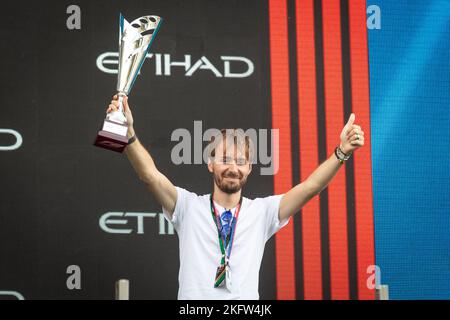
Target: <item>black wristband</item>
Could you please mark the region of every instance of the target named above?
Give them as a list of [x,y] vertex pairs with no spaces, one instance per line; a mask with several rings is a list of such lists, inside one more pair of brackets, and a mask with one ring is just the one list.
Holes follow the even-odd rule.
[[136,141],[137,137],[135,133],[128,141],[128,145],[129,145]]
[[335,152],[334,152],[337,158],[340,162],[342,164],[349,159],[352,153],[351,152],[347,154],[346,154],[341,150],[339,146],[335,148]]

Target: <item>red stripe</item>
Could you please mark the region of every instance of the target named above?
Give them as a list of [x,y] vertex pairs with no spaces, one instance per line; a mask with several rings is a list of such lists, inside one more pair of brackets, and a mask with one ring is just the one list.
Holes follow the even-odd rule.
[[[341,37],[340,12],[340,0],[328,0],[322,2],[323,26],[324,75],[325,101],[326,127],[327,154],[332,155],[336,146],[340,143],[339,136],[344,125],[343,114],[343,91]],[[330,274],[331,288],[331,299],[349,299],[348,254],[347,225],[346,189],[345,176],[345,168],[341,168],[328,187],[329,217]]]
[[[271,72],[272,119],[272,127],[279,130],[279,154],[274,157],[279,163],[279,171],[274,177],[274,190],[275,194],[285,193],[292,188],[292,170],[291,155],[290,118],[289,65],[287,14],[286,0],[269,0],[269,24]],[[295,276],[294,243],[293,223],[292,221],[277,234],[276,237],[276,255],[277,299],[296,299]]]
[[370,290],[367,286],[367,268],[371,265],[375,265],[374,256],[374,236],[373,215],[372,192],[370,126],[369,83],[367,38],[366,17],[366,4],[365,0],[351,0],[349,4],[350,43],[351,53],[350,59],[351,63],[352,107],[356,116],[355,123],[361,126],[365,134],[365,145],[355,153],[354,157],[355,169],[355,198],[356,220],[357,256],[358,288],[359,295],[359,299],[374,299],[374,290]]
[[[318,156],[316,84],[315,55],[314,30],[314,12],[312,0],[296,0],[296,10],[297,56],[298,69],[299,123],[300,157],[300,166],[301,175],[300,180],[303,181],[315,170],[319,163]],[[314,197],[302,209],[303,260],[304,280],[304,299],[322,299],[322,272],[320,226],[320,214],[319,197]]]

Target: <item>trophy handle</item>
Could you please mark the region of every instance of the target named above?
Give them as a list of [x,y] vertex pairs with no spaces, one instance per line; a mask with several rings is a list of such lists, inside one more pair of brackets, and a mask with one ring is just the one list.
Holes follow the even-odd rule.
[[118,94],[119,110],[117,110],[121,112],[124,113],[123,101],[125,96],[125,94],[120,92]]

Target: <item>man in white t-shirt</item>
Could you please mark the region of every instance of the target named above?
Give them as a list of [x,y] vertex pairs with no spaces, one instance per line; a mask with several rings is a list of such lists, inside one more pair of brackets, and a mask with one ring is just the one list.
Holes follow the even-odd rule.
[[[173,224],[179,238],[180,254],[179,286],[178,299],[259,299],[258,286],[260,267],[265,245],[268,239],[289,222],[290,217],[297,212],[311,199],[327,186],[342,165],[356,149],[364,145],[364,133],[359,126],[354,124],[355,114],[351,115],[340,136],[340,144],[332,155],[317,168],[307,179],[284,194],[258,198],[252,200],[242,196],[242,189],[252,171],[251,154],[251,143],[248,137],[240,136],[238,130],[222,130],[210,145],[208,168],[213,177],[213,189],[211,194],[199,195],[179,187],[175,187],[156,167],[151,156],[136,137],[133,126],[133,118],[126,96],[124,102],[124,112],[128,122],[128,136],[130,140],[125,152],[136,172],[162,207],[165,217]],[[107,110],[109,112],[118,110],[117,96],[114,96]]]

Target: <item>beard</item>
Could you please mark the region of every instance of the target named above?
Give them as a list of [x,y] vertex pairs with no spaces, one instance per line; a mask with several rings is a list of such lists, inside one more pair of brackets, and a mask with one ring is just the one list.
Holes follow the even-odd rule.
[[[214,180],[219,189],[224,192],[228,194],[233,194],[240,191],[245,184],[247,179],[247,178],[243,176],[240,172],[236,173],[230,172],[227,170],[220,175],[214,174]],[[234,178],[237,180],[230,180],[226,178]]]

